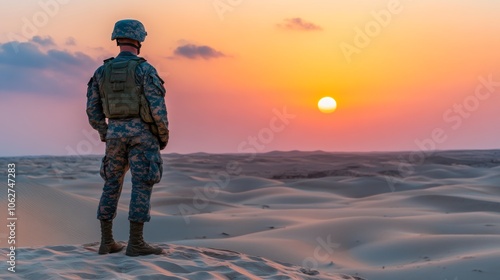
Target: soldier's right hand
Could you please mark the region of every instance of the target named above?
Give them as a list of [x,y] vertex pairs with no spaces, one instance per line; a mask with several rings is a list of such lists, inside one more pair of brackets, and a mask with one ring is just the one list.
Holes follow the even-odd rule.
[[160,141],[160,150],[163,150],[167,145],[167,143],[165,142]]
[[162,150],[167,146],[169,139],[169,130],[167,130],[165,135],[160,136],[159,138],[160,146],[160,150]]

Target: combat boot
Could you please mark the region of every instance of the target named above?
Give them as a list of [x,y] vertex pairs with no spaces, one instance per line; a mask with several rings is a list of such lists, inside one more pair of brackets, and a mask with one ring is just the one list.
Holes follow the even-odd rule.
[[100,247],[98,253],[101,254],[115,253],[121,251],[124,247],[124,246],[114,241],[112,233],[112,220],[107,221],[103,220],[100,220],[101,226],[101,240]]
[[126,255],[131,256],[135,256],[155,254],[156,255],[161,254],[163,250],[159,247],[155,247],[151,246],[144,241],[143,236],[143,229],[144,223],[134,222],[130,221],[130,235],[128,244],[126,252]]

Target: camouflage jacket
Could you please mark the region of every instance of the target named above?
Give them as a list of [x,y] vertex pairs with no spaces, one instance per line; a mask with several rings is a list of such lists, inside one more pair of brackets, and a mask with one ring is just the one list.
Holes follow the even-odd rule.
[[[86,110],[90,125],[100,133],[101,140],[126,137],[138,136],[150,129],[148,125],[139,118],[116,119],[110,119],[106,124],[106,119],[103,110],[99,88],[99,84],[103,76],[104,66],[100,66],[95,72],[88,84],[87,95],[87,108]],[[168,142],[168,123],[167,112],[164,98],[166,91],[163,85],[163,80],[159,77],[155,68],[147,62],[142,62],[136,69],[136,83],[142,85],[144,90],[145,95],[150,105],[151,112],[158,129],[160,141],[164,142]],[[114,60],[128,60],[136,55],[129,52],[121,52]]]

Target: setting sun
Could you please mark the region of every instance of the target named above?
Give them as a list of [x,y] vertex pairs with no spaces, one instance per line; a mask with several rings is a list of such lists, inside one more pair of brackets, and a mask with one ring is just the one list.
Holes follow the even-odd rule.
[[337,102],[331,97],[324,97],[319,100],[318,105],[319,110],[323,113],[331,113],[335,111],[337,107]]

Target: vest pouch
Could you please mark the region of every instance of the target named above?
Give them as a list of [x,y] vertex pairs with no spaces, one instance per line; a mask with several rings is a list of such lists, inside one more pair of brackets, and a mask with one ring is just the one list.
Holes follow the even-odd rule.
[[105,64],[104,78],[104,82],[101,87],[104,112],[107,118],[112,119],[140,117],[140,101],[141,90],[140,86],[136,85],[135,76],[135,70],[140,61],[140,60],[115,61],[113,60]]
[[149,104],[144,94],[141,94],[140,97],[141,102],[140,109],[140,116],[143,121],[149,125],[150,131],[151,131],[153,135],[157,136],[159,135],[157,126],[152,116]]
[[127,80],[128,61],[123,61],[125,62],[117,62],[112,64],[111,67],[111,72],[110,81],[112,85],[112,89],[114,92],[119,91],[124,91],[125,89],[125,83]]
[[150,107],[148,102],[144,94],[141,94],[140,97],[141,104],[140,109],[140,113],[141,119],[145,122],[149,124],[154,123],[154,120],[151,114]]

